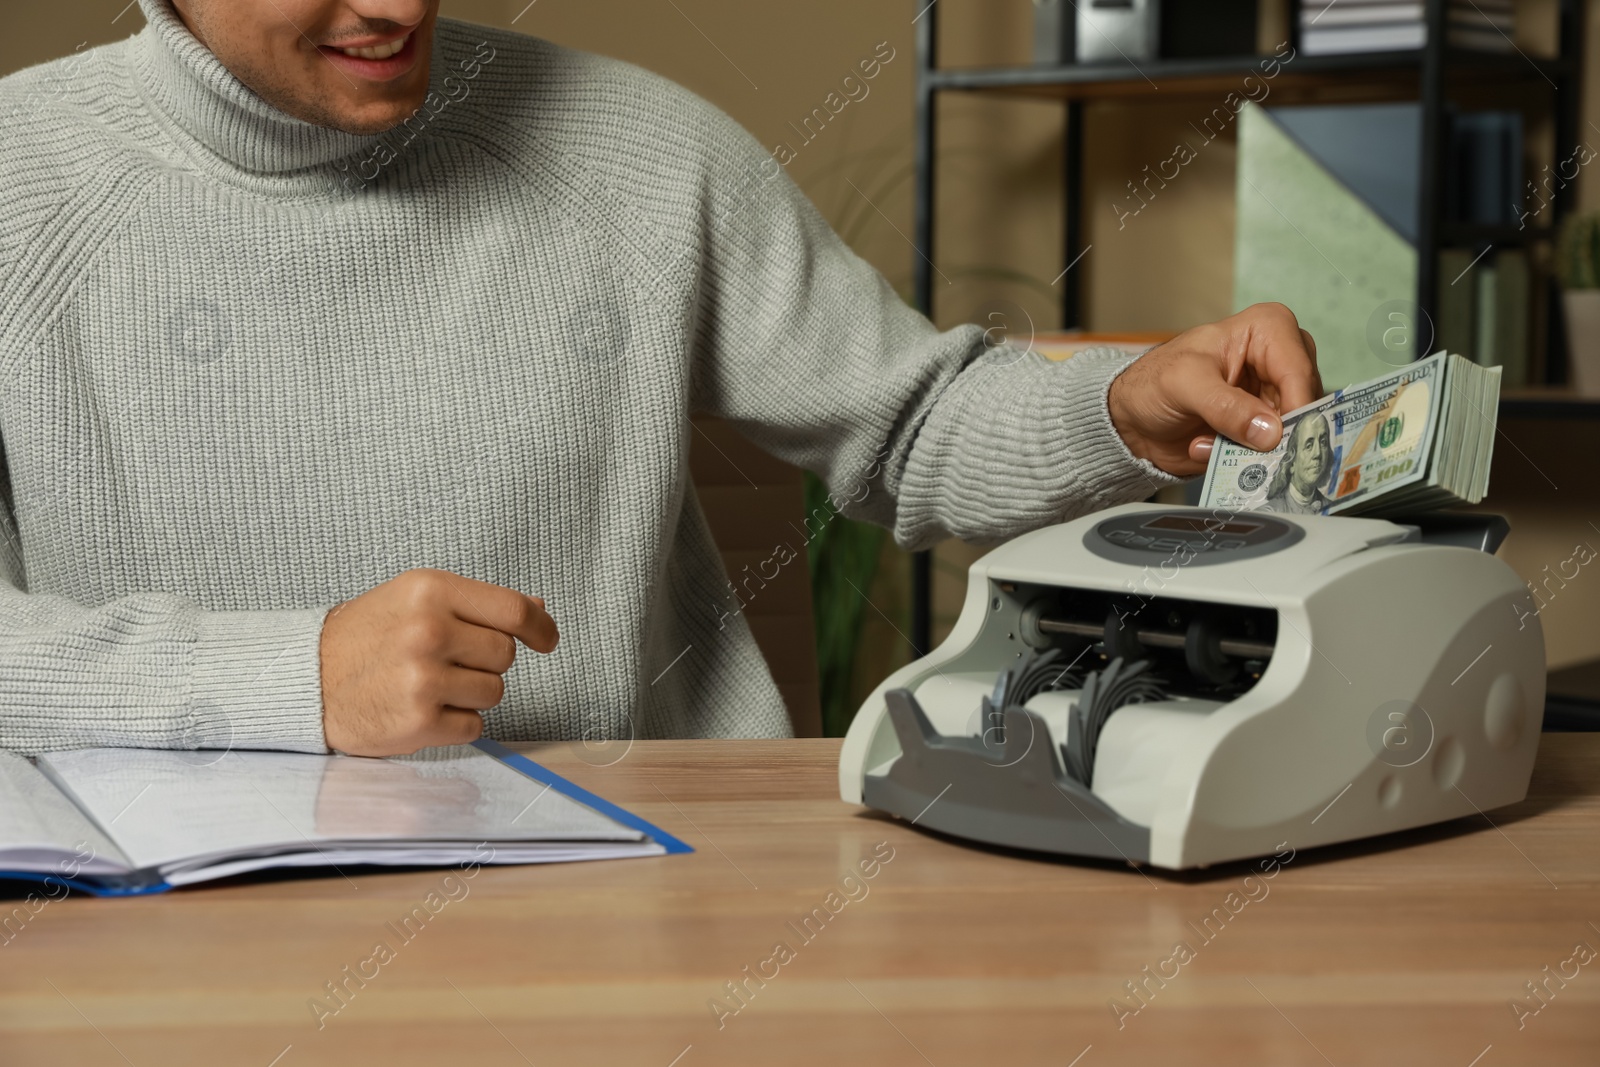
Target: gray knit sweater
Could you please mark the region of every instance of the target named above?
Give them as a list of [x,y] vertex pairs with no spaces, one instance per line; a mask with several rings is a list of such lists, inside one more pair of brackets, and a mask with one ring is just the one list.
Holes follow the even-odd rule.
[[1054,365],[1031,354],[986,355],[980,326],[938,332],[842,243],[756,141],[706,101],[638,68],[502,31],[441,19],[428,104],[402,127],[368,138],[301,123],[258,99],[188,32],[163,0],[140,0],[149,24],[134,37],[0,79],[0,748],[29,751],[93,744],[322,750],[318,634],[328,609],[412,567],[436,567],[545,597],[563,635],[554,655],[522,654],[485,726],[498,739],[786,736],[785,709],[734,598],[688,476],[691,412],[730,419],[754,445],[823,476],[847,515],[888,525],[905,548],[950,536],[989,541],[1147,494],[1173,480],[1129,454],[1110,424],[1104,397],[1127,357],[1106,351]]

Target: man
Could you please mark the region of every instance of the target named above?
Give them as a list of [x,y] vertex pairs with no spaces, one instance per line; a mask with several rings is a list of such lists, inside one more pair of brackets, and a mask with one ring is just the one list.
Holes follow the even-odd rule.
[[1328,422],[1322,414],[1314,413],[1302,418],[1293,429],[1283,455],[1270,483],[1262,510],[1296,514],[1324,514],[1330,502],[1320,487],[1327,481],[1332,461],[1331,433]]
[[149,25],[133,39],[19,73],[0,83],[9,141],[0,162],[0,364],[4,470],[0,505],[0,747],[28,751],[87,744],[261,748],[385,755],[477,738],[785,736],[791,728],[743,617],[717,612],[728,583],[686,473],[691,411],[720,415],[773,455],[820,473],[851,516],[886,524],[906,549],[954,536],[990,541],[1149,493],[1203,468],[1214,430],[1268,449],[1282,436],[1278,414],[1321,393],[1309,340],[1283,307],[1261,307],[1187,333],[1136,361],[1105,351],[1068,361],[984,360],[980,326],[938,333],[844,246],[762,147],[716,108],[644,70],[518,35],[437,19],[437,0],[175,0],[139,0]]

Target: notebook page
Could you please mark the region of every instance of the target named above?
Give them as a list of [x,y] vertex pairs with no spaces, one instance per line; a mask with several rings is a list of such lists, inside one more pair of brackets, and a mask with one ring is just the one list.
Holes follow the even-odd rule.
[[0,871],[27,871],[72,877],[79,873],[101,873],[122,872],[127,868],[122,854],[81,811],[24,757],[0,751]]
[[40,767],[110,831],[131,862],[139,868],[157,868],[199,858],[320,849],[342,842],[392,842],[398,850],[421,843],[455,843],[466,848],[485,841],[640,841],[644,836],[522,775],[468,745],[392,760],[270,752],[182,752],[151,750],[91,749],[40,756]]
[[258,856],[171,868],[164,879],[172,886],[187,885],[261,870],[315,866],[350,866],[379,863],[406,866],[452,866],[466,862],[523,865],[631,858],[664,854],[665,848],[647,839],[635,842],[524,843],[495,845],[492,855],[486,856],[476,851],[468,852],[458,845],[448,849],[389,849],[375,855],[371,850],[357,850],[332,846],[314,852],[306,851],[263,857]]

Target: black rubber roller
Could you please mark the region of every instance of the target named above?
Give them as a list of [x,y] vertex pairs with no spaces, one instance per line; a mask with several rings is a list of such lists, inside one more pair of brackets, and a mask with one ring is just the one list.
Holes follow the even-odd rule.
[[1184,648],[1186,664],[1191,675],[1208,683],[1220,685],[1232,682],[1239,673],[1239,662],[1224,654],[1221,647],[1223,635],[1217,621],[1201,613],[1192,619],[1187,629]]

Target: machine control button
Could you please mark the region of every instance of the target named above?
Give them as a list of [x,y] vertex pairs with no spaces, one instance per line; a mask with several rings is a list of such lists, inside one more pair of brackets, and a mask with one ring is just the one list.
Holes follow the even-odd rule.
[[1504,751],[1514,748],[1520,738],[1526,710],[1526,704],[1519,679],[1513,673],[1503,673],[1496,678],[1489,688],[1485,704],[1484,727],[1487,740],[1494,749]]

